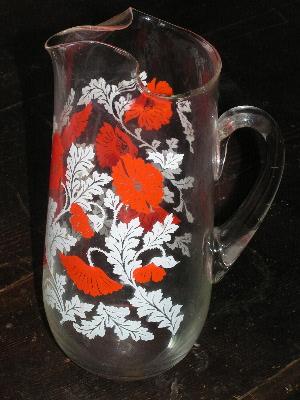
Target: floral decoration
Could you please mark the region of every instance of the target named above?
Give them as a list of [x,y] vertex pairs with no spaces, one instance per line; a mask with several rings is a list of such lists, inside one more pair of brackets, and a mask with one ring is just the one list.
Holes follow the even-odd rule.
[[[181,234],[175,236],[183,220],[187,225],[194,220],[184,193],[193,188],[194,178],[183,174],[184,153],[178,153],[178,139],[171,137],[164,141],[147,139],[154,132],[171,123],[176,112],[183,128],[183,133],[193,153],[193,128],[186,115],[191,112],[191,104],[187,101],[173,103],[169,97],[174,93],[167,81],[158,81],[154,77],[147,85],[147,90],[139,94],[135,79],[120,82],[116,85],[110,85],[103,78],[93,79],[84,87],[79,95],[72,89],[60,116],[55,122],[53,141],[45,256],[48,267],[48,275],[44,282],[45,303],[61,316],[60,324],[70,322],[77,333],[91,339],[104,337],[108,329],[112,329],[120,340],[148,341],[155,339],[155,332],[148,323],[155,323],[158,329],[167,329],[172,335],[176,334],[184,318],[182,307],[164,294],[158,285],[176,268],[180,268],[179,253],[184,257],[190,257],[191,233],[181,230]],[[93,125],[88,122],[96,112],[95,103],[101,104],[103,113],[96,131],[90,135]],[[67,282],[71,283],[75,294],[68,298],[66,294]],[[114,300],[117,292],[118,299],[122,298],[122,307]],[[143,72],[140,77],[144,82],[147,76]]]

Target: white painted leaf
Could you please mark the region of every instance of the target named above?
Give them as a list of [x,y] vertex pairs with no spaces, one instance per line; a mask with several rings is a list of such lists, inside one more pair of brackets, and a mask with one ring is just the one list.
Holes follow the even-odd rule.
[[185,189],[193,188],[194,184],[194,177],[189,176],[187,177],[186,177],[177,181],[177,180],[172,181],[172,184],[177,187],[177,188],[182,190]]
[[47,218],[47,223],[50,227],[50,225],[54,218],[55,213],[57,209],[57,204],[50,196],[49,199],[48,205]]
[[163,175],[166,179],[172,180],[175,179],[174,171],[167,169],[162,171]]
[[139,76],[141,81],[142,81],[143,85],[146,86],[147,84],[147,75],[146,71],[142,71]]
[[120,340],[125,340],[130,337],[135,341],[143,340],[144,341],[153,340],[154,336],[147,328],[141,326],[141,321],[127,320],[126,318],[130,313],[129,307],[123,307],[107,306],[100,302],[97,308],[97,315],[95,315],[91,321],[83,320],[81,321],[81,325],[77,324],[73,324],[76,331],[92,339],[98,336],[102,337],[105,335],[107,328],[112,328]]
[[93,228],[95,232],[99,233],[99,232],[102,228],[104,224],[104,222],[105,216],[101,216],[94,214],[88,214],[88,217],[91,222],[92,222]]
[[109,208],[113,210],[115,210],[118,205],[120,201],[119,196],[115,195],[115,193],[110,189],[109,188],[106,192],[106,196],[104,199],[104,205]]
[[66,282],[66,277],[65,275],[61,275],[57,273],[55,273],[54,278],[54,280],[57,291],[62,298],[63,293],[64,295]]
[[67,228],[61,226],[58,221],[51,224],[47,232],[46,240],[45,244],[46,248],[46,255],[48,263],[52,265],[52,258],[56,255],[57,251],[64,253],[69,252],[71,248],[76,244],[77,238],[72,236],[68,231]]
[[180,112],[184,113],[188,112],[189,114],[191,111],[191,102],[188,100],[179,100],[177,103],[177,108]]
[[44,297],[45,301],[52,309],[56,309],[62,316],[64,312],[64,303],[62,297],[63,293],[64,295],[65,290],[64,286],[66,285],[66,277],[57,273],[53,273],[51,277],[46,280],[46,284],[44,290]]
[[179,167],[183,159],[184,154],[180,154],[171,152],[167,152],[166,157],[164,169],[168,169],[175,170]]
[[124,284],[128,284],[131,285],[131,273],[133,269],[141,265],[141,260],[134,260],[136,253],[136,249],[140,242],[140,238],[143,232],[143,229],[140,225],[139,218],[135,218],[127,224],[120,222],[117,224],[113,224],[111,229],[110,236],[105,239],[106,247],[110,250],[107,256],[107,261],[114,266],[113,273],[118,275]]
[[180,119],[183,130],[190,147],[190,152],[192,153],[194,152],[193,147],[193,143],[195,139],[194,132],[194,130],[191,123],[188,119],[185,113],[190,113],[191,111],[191,102],[187,100],[181,100],[177,102],[177,112]]
[[75,322],[76,320],[76,316],[81,318],[85,318],[86,317],[85,313],[91,311],[94,307],[94,305],[92,304],[81,302],[77,294],[71,298],[71,300],[66,300],[64,313],[63,313],[61,322],[70,321]]
[[166,201],[168,203],[174,203],[174,193],[170,191],[168,187],[166,185],[163,189],[164,191],[164,201]]
[[141,321],[130,320],[126,319],[130,312],[129,308],[125,307],[120,307],[106,306],[106,311],[110,320],[112,321],[112,325],[115,333],[116,333],[120,340],[124,340],[130,337],[135,341],[141,340],[146,341],[153,340],[154,338],[153,333],[149,332],[147,328],[141,326]]
[[148,155],[147,159],[152,161],[157,164],[159,164],[165,171],[165,169],[174,170],[178,169],[183,159],[184,154],[179,154],[172,152],[165,152],[165,151],[161,153],[160,152],[156,152],[151,151],[147,153],[149,154]]
[[73,322],[73,326],[77,332],[82,334],[82,335],[86,336],[90,339],[93,339],[98,336],[103,337],[104,336],[106,332],[106,328],[109,327],[109,323],[107,320],[107,315],[103,313],[99,315],[95,315],[92,320],[81,320],[81,325]]
[[155,223],[151,231],[146,233],[143,238],[144,246],[145,249],[150,249],[163,244],[171,240],[171,234],[175,232],[178,228],[179,225],[173,224],[173,214],[169,214],[165,219],[163,223],[159,222]]
[[163,168],[164,168],[165,162],[165,158],[163,153],[150,151],[149,150],[147,160],[153,161],[154,163],[158,164]]
[[176,236],[173,243],[169,243],[167,244],[169,248],[171,248],[173,251],[175,248],[179,248],[182,252],[183,255],[190,257],[190,251],[189,246],[191,242],[192,238],[192,234],[190,233],[186,233],[182,236]]
[[166,269],[172,268],[179,263],[175,260],[173,256],[164,256],[162,257],[156,257],[152,258],[151,263],[153,263],[158,266],[160,266]]
[[178,148],[178,139],[174,138],[169,138],[171,139],[166,139],[166,143],[168,144],[170,150],[174,150]]
[[134,132],[135,132],[135,136],[137,140],[141,140],[141,135],[142,129],[140,128],[136,128]]
[[194,218],[191,212],[187,209],[186,204],[185,206],[185,211],[187,219],[189,223],[193,223],[194,222]]
[[153,140],[151,145],[156,149],[161,145],[161,142],[157,140]]
[[69,95],[63,109],[60,119],[60,129],[69,123],[69,118],[72,111],[75,94],[75,92],[73,88],[71,88]]
[[140,318],[147,317],[147,322],[154,322],[159,324],[158,327],[161,328],[166,328],[174,335],[177,331],[184,317],[180,312],[182,305],[173,305],[171,298],[164,298],[161,290],[152,291],[148,292],[142,287],[138,287],[135,292],[133,298],[129,300],[131,305],[137,308],[137,313]]
[[83,147],[72,144],[67,159],[67,169],[66,173],[67,183],[67,187],[69,194],[73,193],[74,180],[87,176],[88,176],[91,170],[94,166],[93,160],[95,156],[93,146],[91,145]]
[[87,211],[91,211],[91,206],[90,201],[96,196],[100,196],[104,193],[103,190],[103,186],[108,184],[112,179],[108,174],[104,173],[99,174],[97,171],[93,171],[92,175],[84,179],[80,179],[74,178],[72,186],[72,190],[70,198],[70,203],[77,203]]
[[109,94],[111,90],[111,86],[106,84],[105,80],[102,78],[98,79],[91,79],[91,80],[88,86],[84,87],[82,90],[82,95],[79,100],[77,104],[80,105],[86,105],[92,101],[94,99],[96,99],[100,104],[104,104],[108,107],[108,94]]
[[50,284],[47,284],[44,289],[44,300],[52,309],[56,309],[58,311],[62,314],[63,312],[59,298],[56,291],[54,289]]
[[57,308],[57,305],[59,305],[58,298],[57,300],[57,295],[53,288],[48,284],[46,284],[44,288],[44,298],[47,304],[53,309]]
[[132,103],[132,96],[128,93],[126,97],[122,96],[120,96],[118,100],[114,102],[114,106],[117,114],[121,121],[125,112],[125,111],[129,109]]

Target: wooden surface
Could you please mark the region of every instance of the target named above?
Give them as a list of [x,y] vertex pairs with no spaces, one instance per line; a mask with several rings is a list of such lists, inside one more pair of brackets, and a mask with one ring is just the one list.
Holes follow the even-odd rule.
[[[231,399],[268,400],[300,400],[299,284],[300,239],[300,197],[299,172],[300,168],[299,33],[300,2],[295,0],[282,2],[266,1],[237,2],[191,1],[175,8],[171,0],[152,2],[136,1],[46,0],[42,2],[5,0],[0,3],[0,18],[2,29],[0,40],[0,97],[1,139],[0,180],[1,186],[0,211],[0,400],[83,399],[87,400],[184,399],[227,400]],[[125,9],[130,5],[197,32],[209,39],[220,51],[223,61],[223,73],[221,83],[220,112],[239,104],[252,104],[263,108],[274,116],[280,124],[286,143],[287,154],[286,167],[281,187],[265,222],[231,271],[214,289],[210,311],[204,330],[189,355],[176,367],[164,375],[142,382],[121,383],[111,382],[90,374],[73,364],[59,349],[49,331],[43,310],[41,294],[41,263],[43,250],[52,118],[52,74],[50,60],[42,46],[47,37],[61,29],[79,24],[94,23],[104,20]],[[260,159],[255,154],[256,144],[249,132],[240,132],[231,141],[228,161],[223,177],[216,189],[217,221],[223,221],[231,214],[250,188],[257,174]]]

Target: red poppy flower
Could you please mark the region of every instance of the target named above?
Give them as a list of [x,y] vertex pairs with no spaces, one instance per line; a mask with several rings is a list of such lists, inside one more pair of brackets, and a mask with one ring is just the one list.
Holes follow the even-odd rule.
[[[168,213],[165,209],[161,207],[157,207],[147,214],[143,213],[138,213],[130,208],[123,206],[119,212],[118,216],[121,221],[125,223],[129,223],[133,218],[139,217],[141,226],[143,227],[146,232],[152,230],[154,224],[159,221],[159,222],[163,223]],[[173,223],[178,225],[181,221],[177,215],[173,215]]]
[[152,92],[158,94],[163,94],[167,96],[169,96],[173,95],[173,90],[169,84],[165,81],[160,81],[156,83],[156,78],[153,78],[152,81],[147,84],[147,88]]
[[91,102],[80,111],[76,112],[72,115],[68,124],[64,129],[62,135],[62,144],[64,149],[68,150],[73,142],[74,143],[77,138],[83,133],[87,126],[88,122],[92,109],[92,103]]
[[151,281],[155,282],[159,282],[163,279],[166,274],[164,268],[156,266],[154,263],[152,263],[145,266],[140,267],[134,270],[133,272],[133,276],[136,282],[141,283],[146,283]]
[[56,132],[56,133],[53,134],[52,145],[51,166],[50,175],[50,179],[49,184],[50,190],[57,190],[60,188],[60,184],[63,176],[64,171],[63,164],[63,156],[64,150],[62,145],[61,138],[60,134]]
[[71,215],[70,219],[70,223],[74,231],[79,233],[85,238],[90,238],[94,236],[94,232],[91,227],[87,216],[84,212],[80,205],[73,203],[71,206],[70,211]]
[[97,158],[99,165],[103,168],[107,167],[111,168],[112,166],[116,165],[119,160],[121,156],[128,153],[135,157],[138,153],[138,149],[127,135],[117,127],[114,129],[110,124],[105,122],[100,129],[98,134],[96,138],[96,152]]
[[160,171],[151,164],[149,163],[145,163],[143,159],[139,158],[133,158],[131,155],[127,154],[120,158],[116,166],[112,168],[113,183],[117,194],[121,199],[124,204],[128,205],[135,211],[147,214],[154,208],[156,208],[162,200],[163,196],[163,177]]
[[60,260],[62,264],[66,270],[69,277],[73,281],[77,288],[81,290],[86,294],[88,294],[94,297],[101,295],[106,295],[118,291],[122,289],[123,285],[115,281],[108,276],[101,268],[88,265],[77,256],[67,256],[60,253]]
[[[169,124],[172,114],[172,106],[169,100],[157,97],[150,94],[142,94],[137,98],[126,112],[124,119],[126,123],[133,119],[137,119],[138,124],[140,128],[144,128],[146,130],[159,130],[162,125]],[[156,83],[156,78],[154,78],[147,86],[150,91],[156,94],[164,94],[169,96],[173,94],[173,91],[167,82],[163,81]]]

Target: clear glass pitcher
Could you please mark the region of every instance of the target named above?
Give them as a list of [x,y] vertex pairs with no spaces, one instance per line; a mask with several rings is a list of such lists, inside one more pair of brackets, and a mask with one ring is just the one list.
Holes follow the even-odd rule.
[[[247,105],[231,109],[218,119],[217,99],[221,60],[216,50],[204,39],[193,33],[130,8],[107,22],[94,26],[79,26],[56,34],[47,41],[46,48],[52,57],[55,83],[54,126],[43,280],[44,303],[50,327],[59,345],[72,360],[87,370],[112,379],[141,379],[161,373],[179,362],[190,350],[200,333],[208,311],[212,283],[219,280],[237,258],[258,228],[270,206],[280,181],[284,162],[283,144],[276,123],[262,110]],[[213,186],[221,174],[225,156],[227,139],[237,128],[251,127],[260,132],[266,143],[267,154],[263,169],[254,189],[229,222],[214,228]]]

